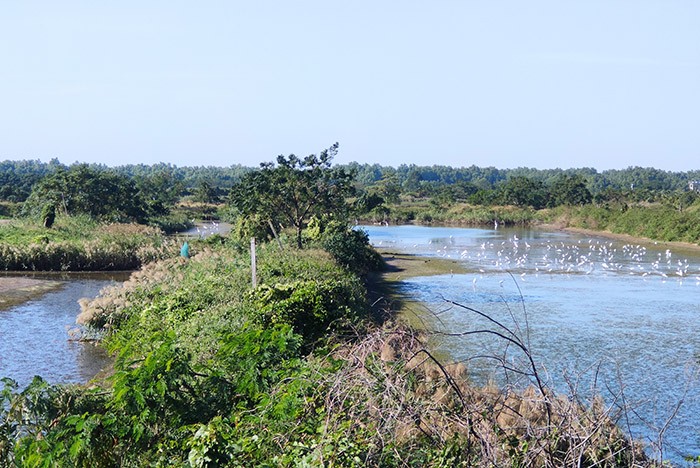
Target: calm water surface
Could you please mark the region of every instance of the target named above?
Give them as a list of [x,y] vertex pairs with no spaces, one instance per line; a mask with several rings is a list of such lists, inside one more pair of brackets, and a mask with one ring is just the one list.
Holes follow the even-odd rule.
[[71,383],[86,382],[94,376],[110,361],[104,352],[92,344],[70,341],[69,329],[76,327],[75,321],[80,309],[77,301],[84,297],[91,298],[96,296],[102,288],[117,280],[124,281],[127,275],[110,273],[93,275],[80,274],[42,277],[60,283],[58,288],[22,304],[0,311],[0,377],[9,377],[17,381],[21,388],[25,387],[36,374],[51,383]]
[[[470,273],[407,279],[404,287],[412,296],[428,305],[429,313],[419,313],[429,329],[455,333],[494,327],[474,313],[446,302],[451,301],[485,312],[530,340],[532,352],[552,387],[560,391],[575,389],[577,394],[587,398],[594,393],[602,394],[610,405],[632,405],[634,410],[628,427],[633,436],[651,443],[658,440],[658,433],[681,401],[680,409],[664,435],[664,456],[680,463],[684,455],[700,455],[700,403],[697,373],[700,354],[700,256],[697,251],[683,250],[658,244],[633,244],[602,238],[558,232],[510,229],[496,230],[407,226],[363,226],[376,246],[414,254],[450,258],[463,263]],[[434,345],[455,360],[465,362],[475,380],[523,383],[516,375],[504,373],[491,359],[474,356],[504,356],[504,343],[489,335],[471,335],[459,337],[437,337]],[[505,352],[506,360],[523,367],[522,355],[511,349]]]

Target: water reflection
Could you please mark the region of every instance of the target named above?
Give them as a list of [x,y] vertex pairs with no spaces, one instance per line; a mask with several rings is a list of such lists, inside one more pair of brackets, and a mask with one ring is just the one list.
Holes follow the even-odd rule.
[[[568,391],[573,387],[585,397],[593,392],[604,394],[609,404],[633,404],[635,412],[629,426],[634,436],[649,440],[655,437],[682,399],[683,404],[666,433],[665,443],[676,461],[682,460],[682,455],[700,455],[700,400],[698,396],[697,363],[700,352],[700,258],[699,252],[651,243],[633,243],[560,232],[508,229],[494,230],[406,226],[392,227],[367,226],[371,241],[376,245],[416,254],[449,258],[462,261],[470,273],[407,279],[405,289],[436,314],[421,318],[433,329],[455,333],[494,326],[472,312],[446,303],[446,299],[474,308],[529,336],[535,357],[557,391]],[[522,377],[499,370],[491,359],[474,359],[474,356],[493,355],[503,357],[514,365],[523,365],[514,346],[504,352],[505,346],[491,335],[470,335],[466,337],[440,337],[435,344],[455,360],[467,362],[474,379],[482,383],[494,378],[524,384]]]

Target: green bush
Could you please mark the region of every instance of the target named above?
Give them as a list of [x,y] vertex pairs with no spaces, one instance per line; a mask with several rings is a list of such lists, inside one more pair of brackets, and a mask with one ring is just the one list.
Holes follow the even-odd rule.
[[360,313],[358,298],[354,296],[352,287],[342,281],[336,280],[323,280],[321,281],[297,281],[285,284],[261,285],[250,293],[249,299],[259,321],[266,326],[272,326],[280,324],[291,325],[295,332],[303,336],[306,342],[310,343],[328,334],[331,328],[339,330],[359,319]]
[[11,217],[15,215],[19,210],[20,204],[4,201],[0,201],[0,218],[5,217]]
[[249,242],[251,238],[255,238],[260,243],[267,241],[273,238],[273,234],[270,229],[268,221],[256,215],[252,215],[250,216],[238,216],[233,220],[232,225],[231,236],[236,240],[243,243]]
[[369,238],[366,232],[361,230],[344,228],[323,232],[321,244],[324,249],[343,267],[358,274],[365,274],[372,271],[379,271],[384,265],[383,258],[369,245]]
[[158,228],[167,234],[171,234],[188,230],[194,226],[190,218],[181,213],[170,213],[172,214],[158,216],[149,218],[148,225]]

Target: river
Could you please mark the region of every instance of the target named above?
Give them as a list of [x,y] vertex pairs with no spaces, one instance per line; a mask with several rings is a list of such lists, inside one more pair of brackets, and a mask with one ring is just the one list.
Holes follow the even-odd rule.
[[472,330],[504,331],[476,313],[449,303],[454,302],[488,314],[529,343],[539,370],[553,388],[589,401],[593,394],[601,394],[612,409],[626,408],[626,416],[618,423],[634,437],[648,443],[650,453],[658,457],[662,448],[664,457],[682,465],[684,456],[700,455],[700,399],[698,395],[698,361],[700,357],[700,255],[698,251],[651,243],[633,243],[572,233],[522,229],[477,229],[407,226],[363,226],[375,246],[404,253],[450,258],[462,263],[469,273],[405,279],[404,291],[427,306],[427,311],[417,307],[414,312],[427,328],[438,332],[433,345],[450,359],[466,363],[473,379],[481,384],[493,379],[501,385],[528,383],[516,373],[504,371],[494,358],[505,358],[509,364],[527,370],[523,354],[491,334],[451,336]]
[[32,279],[43,279],[50,288],[49,293],[42,289],[27,301],[0,310],[0,377],[8,377],[16,381],[23,389],[36,374],[51,383],[83,383],[94,377],[110,360],[102,350],[95,345],[71,340],[70,330],[76,327],[75,320],[80,309],[77,301],[81,298],[91,298],[96,296],[102,288],[117,281],[124,281],[129,273],[101,273],[93,274],[79,273],[69,274],[53,274],[31,275]]
[[[17,291],[0,288],[0,378],[8,377],[16,381],[22,389],[37,375],[52,383],[85,383],[111,362],[102,349],[92,344],[72,340],[71,330],[76,328],[75,320],[80,310],[78,299],[96,297],[101,289],[117,281],[124,281],[130,276],[128,272],[95,273],[45,273],[35,274],[7,273],[3,278],[28,278],[32,280],[43,280],[27,301],[24,297],[17,298]],[[230,224],[215,222],[199,222],[191,229],[176,235],[185,239],[190,237],[205,238],[214,234],[226,235],[231,229]]]

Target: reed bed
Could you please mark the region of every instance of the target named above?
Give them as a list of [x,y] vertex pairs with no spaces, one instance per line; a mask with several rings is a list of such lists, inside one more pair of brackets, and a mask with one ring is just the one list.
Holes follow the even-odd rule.
[[[336,350],[334,358],[346,363],[338,372],[329,375],[325,385],[319,386],[324,393],[328,434],[344,433],[348,439],[361,438],[370,451],[366,456],[378,465],[387,464],[409,466],[419,460],[427,466],[539,466],[543,467],[594,466],[620,466],[631,467],[654,466],[638,444],[631,441],[615,424],[622,415],[597,397],[583,402],[578,395],[557,395],[541,392],[535,385],[520,389],[491,385],[480,388],[469,381],[467,368],[462,364],[445,364],[436,359],[425,347],[423,338],[413,328],[388,323],[356,342],[347,343]],[[319,450],[318,462],[330,462]],[[346,420],[357,421],[356,425],[346,426]]]
[[0,270],[13,271],[105,271],[132,270],[153,261],[177,255],[178,249],[176,241],[167,238],[156,228],[132,224],[97,224],[90,221],[73,220],[65,222],[56,229],[42,229],[25,221],[15,221],[0,227]]

